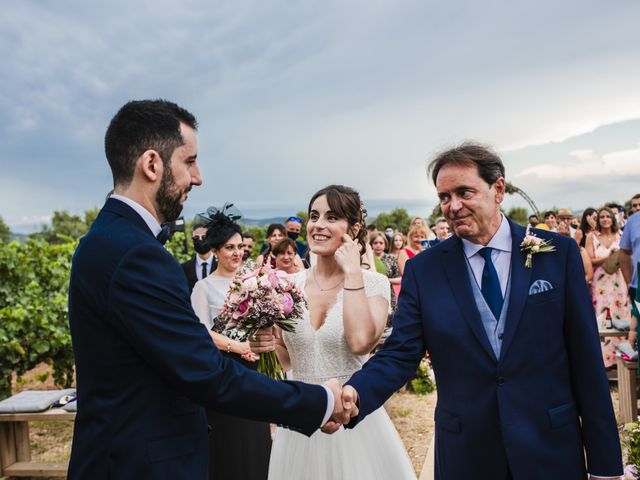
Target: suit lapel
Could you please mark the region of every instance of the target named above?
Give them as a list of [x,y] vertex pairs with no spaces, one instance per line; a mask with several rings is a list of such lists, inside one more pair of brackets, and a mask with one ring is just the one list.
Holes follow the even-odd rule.
[[509,220],[512,237],[511,268],[511,284],[508,307],[507,316],[505,323],[505,333],[501,351],[500,359],[504,359],[517,330],[527,298],[532,273],[532,269],[525,267],[526,255],[521,250],[520,246],[525,235],[525,229]]
[[147,232],[150,236],[155,237],[144,220],[135,210],[125,203],[117,199],[108,198],[102,210],[110,212],[119,215],[128,219],[136,226]]
[[490,357],[495,361],[497,360],[487,337],[479,312],[475,303],[474,296],[471,286],[469,273],[467,267],[461,240],[454,236],[449,243],[450,245],[443,253],[442,260],[443,264],[443,268],[446,273],[452,291],[462,315],[468,324],[476,338]]

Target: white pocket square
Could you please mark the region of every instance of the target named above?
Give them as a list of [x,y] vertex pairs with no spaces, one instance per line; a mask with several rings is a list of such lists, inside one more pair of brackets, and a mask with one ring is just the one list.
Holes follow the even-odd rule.
[[530,295],[534,295],[551,290],[555,287],[547,280],[537,280],[530,286],[528,294]]

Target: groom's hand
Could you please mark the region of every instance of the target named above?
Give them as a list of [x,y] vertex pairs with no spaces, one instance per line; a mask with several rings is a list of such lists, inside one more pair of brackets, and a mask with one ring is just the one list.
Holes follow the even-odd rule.
[[321,431],[327,434],[335,433],[342,425],[342,421],[344,417],[344,410],[342,406],[342,388],[339,382],[335,379],[331,379],[323,384],[333,392],[334,405],[333,411],[329,420],[321,427]]
[[274,351],[275,349],[275,341],[277,337],[277,333],[276,327],[270,327],[261,329],[249,336],[249,343],[252,353],[259,354]]
[[338,430],[340,426],[348,424],[351,418],[358,414],[357,401],[357,392],[352,387],[348,386],[343,389],[337,380],[332,379],[323,384],[332,390],[334,397],[334,409],[329,421],[320,428],[325,433],[331,434]]

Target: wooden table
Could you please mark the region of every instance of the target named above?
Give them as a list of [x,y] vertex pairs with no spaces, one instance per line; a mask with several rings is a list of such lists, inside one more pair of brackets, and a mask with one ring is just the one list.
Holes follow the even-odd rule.
[[44,412],[32,413],[0,414],[0,479],[11,477],[67,477],[68,463],[55,463],[35,462],[31,461],[31,457],[29,433],[29,421],[74,420],[76,412],[70,412],[60,409],[53,409]]
[[606,337],[628,337],[628,335],[629,331],[613,329],[600,328],[598,332],[601,339],[602,339]]
[[637,406],[637,389],[636,381],[638,364],[637,360],[632,362],[624,360],[618,355],[617,362],[618,388],[619,398],[619,404],[620,422],[625,423],[636,422],[638,413]]

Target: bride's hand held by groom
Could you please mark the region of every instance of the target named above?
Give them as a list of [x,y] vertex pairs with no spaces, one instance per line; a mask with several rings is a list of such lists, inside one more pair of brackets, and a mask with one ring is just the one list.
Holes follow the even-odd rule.
[[335,433],[341,426],[349,423],[352,418],[358,415],[359,411],[357,404],[357,393],[353,387],[349,386],[342,387],[336,379],[331,379],[323,384],[332,391],[334,398],[334,409],[329,421],[321,427],[321,431],[328,434]]

